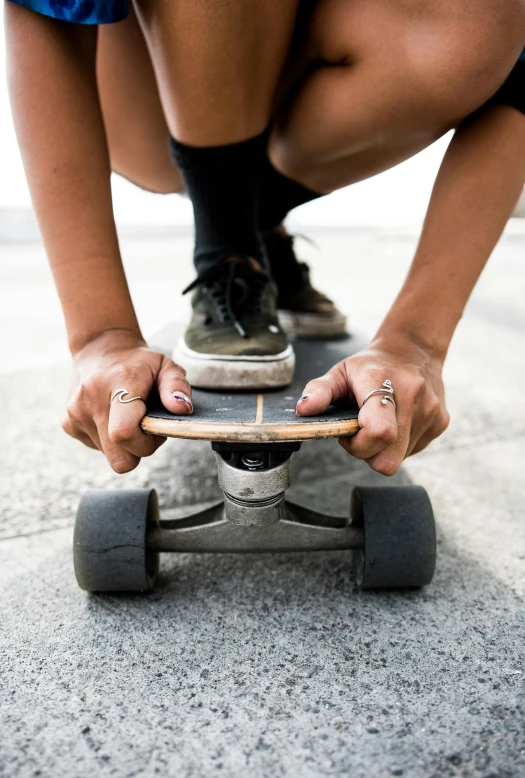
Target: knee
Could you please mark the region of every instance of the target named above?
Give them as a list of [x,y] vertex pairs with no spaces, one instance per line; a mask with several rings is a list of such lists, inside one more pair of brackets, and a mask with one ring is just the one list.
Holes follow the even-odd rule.
[[401,114],[410,113],[419,106],[438,123],[440,116],[463,118],[480,106],[496,92],[512,69],[525,45],[525,0],[477,0],[458,8],[455,0],[444,0],[442,10],[423,9],[417,15],[395,4],[386,7],[373,3],[365,5],[344,0],[320,0],[315,7],[311,20],[308,45],[317,64],[337,71],[346,70],[352,79],[357,66],[363,66],[369,78],[371,94],[380,89],[387,109],[393,95]]
[[171,194],[183,194],[184,190],[182,179],[176,168],[171,163],[169,169],[157,171],[145,170],[144,171],[135,169],[128,171],[121,166],[112,163],[112,171],[141,189],[150,193],[166,195]]
[[315,6],[309,27],[307,45],[308,60],[304,78],[277,120],[270,149],[273,162],[282,173],[314,189],[316,173],[321,165],[333,165],[343,157],[378,153],[382,159],[391,147],[395,158],[407,153],[407,149],[421,149],[455,126],[487,101],[496,92],[512,69],[523,47],[523,30],[525,26],[525,0],[477,0],[458,10],[455,0],[442,0],[450,9],[432,13],[423,9],[417,19],[398,8],[400,4],[350,3],[346,0],[321,0]]
[[184,194],[184,189],[182,183],[177,181],[177,183],[161,179],[157,180],[150,179],[143,184],[139,182],[132,182],[144,190],[156,194],[166,195],[171,194]]
[[417,63],[420,76],[420,97],[428,102],[429,112],[444,129],[452,127],[481,106],[495,93],[505,80],[516,63],[523,48],[524,42],[522,31],[525,27],[525,6],[523,2],[512,0],[496,4],[491,1],[489,6],[485,1],[479,4],[477,18],[466,21],[449,34],[443,37],[442,43],[428,56],[422,55],[422,61]]

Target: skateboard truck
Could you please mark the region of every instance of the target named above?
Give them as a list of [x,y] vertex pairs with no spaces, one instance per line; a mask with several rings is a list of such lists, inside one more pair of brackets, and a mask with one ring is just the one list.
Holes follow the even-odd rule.
[[213,447],[217,459],[219,484],[224,494],[224,501],[211,508],[180,520],[162,523],[148,532],[148,547],[158,551],[238,552],[305,551],[361,548],[363,544],[363,531],[350,525],[350,519],[325,516],[286,500],[285,491],[290,483],[292,454],[300,448],[300,443],[284,444],[258,444],[254,445],[214,443]]
[[78,508],[74,537],[74,560],[76,577],[81,588],[94,592],[127,591],[149,591],[154,587],[158,566],[159,552],[229,553],[351,550],[357,583],[364,588],[396,588],[422,586],[430,581],[434,571],[436,551],[435,524],[430,500],[422,486],[357,487],[352,491],[350,517],[328,516],[298,505],[284,498],[290,482],[292,455],[300,449],[301,442],[286,441],[276,443],[211,443],[217,460],[219,483],[225,498],[219,503],[182,519],[160,520],[157,496],[154,489],[116,490],[112,491],[92,490],[84,495]]

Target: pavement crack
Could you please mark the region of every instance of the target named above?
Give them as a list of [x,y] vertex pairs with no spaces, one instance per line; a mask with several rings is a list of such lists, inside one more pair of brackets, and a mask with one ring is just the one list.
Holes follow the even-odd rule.
[[27,538],[49,533],[62,531],[72,528],[72,523],[64,526],[58,527],[48,528],[35,530],[35,531],[4,536],[0,536],[0,543],[3,542],[24,538]]

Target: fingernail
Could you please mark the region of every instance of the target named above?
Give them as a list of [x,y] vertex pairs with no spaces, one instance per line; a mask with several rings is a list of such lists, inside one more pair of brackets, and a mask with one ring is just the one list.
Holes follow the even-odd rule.
[[303,402],[310,397],[312,393],[308,393],[299,398],[299,399],[296,404],[296,410],[302,402]]
[[191,400],[184,394],[180,392],[174,392],[173,395],[174,399],[181,402],[185,403],[187,405],[193,410],[193,405]]

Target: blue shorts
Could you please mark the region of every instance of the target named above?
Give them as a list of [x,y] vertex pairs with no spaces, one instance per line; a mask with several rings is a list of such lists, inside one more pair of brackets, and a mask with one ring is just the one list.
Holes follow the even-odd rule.
[[128,14],[128,0],[11,0],[18,4],[38,13],[63,21],[81,24],[89,24],[94,25],[111,23],[123,20]]

